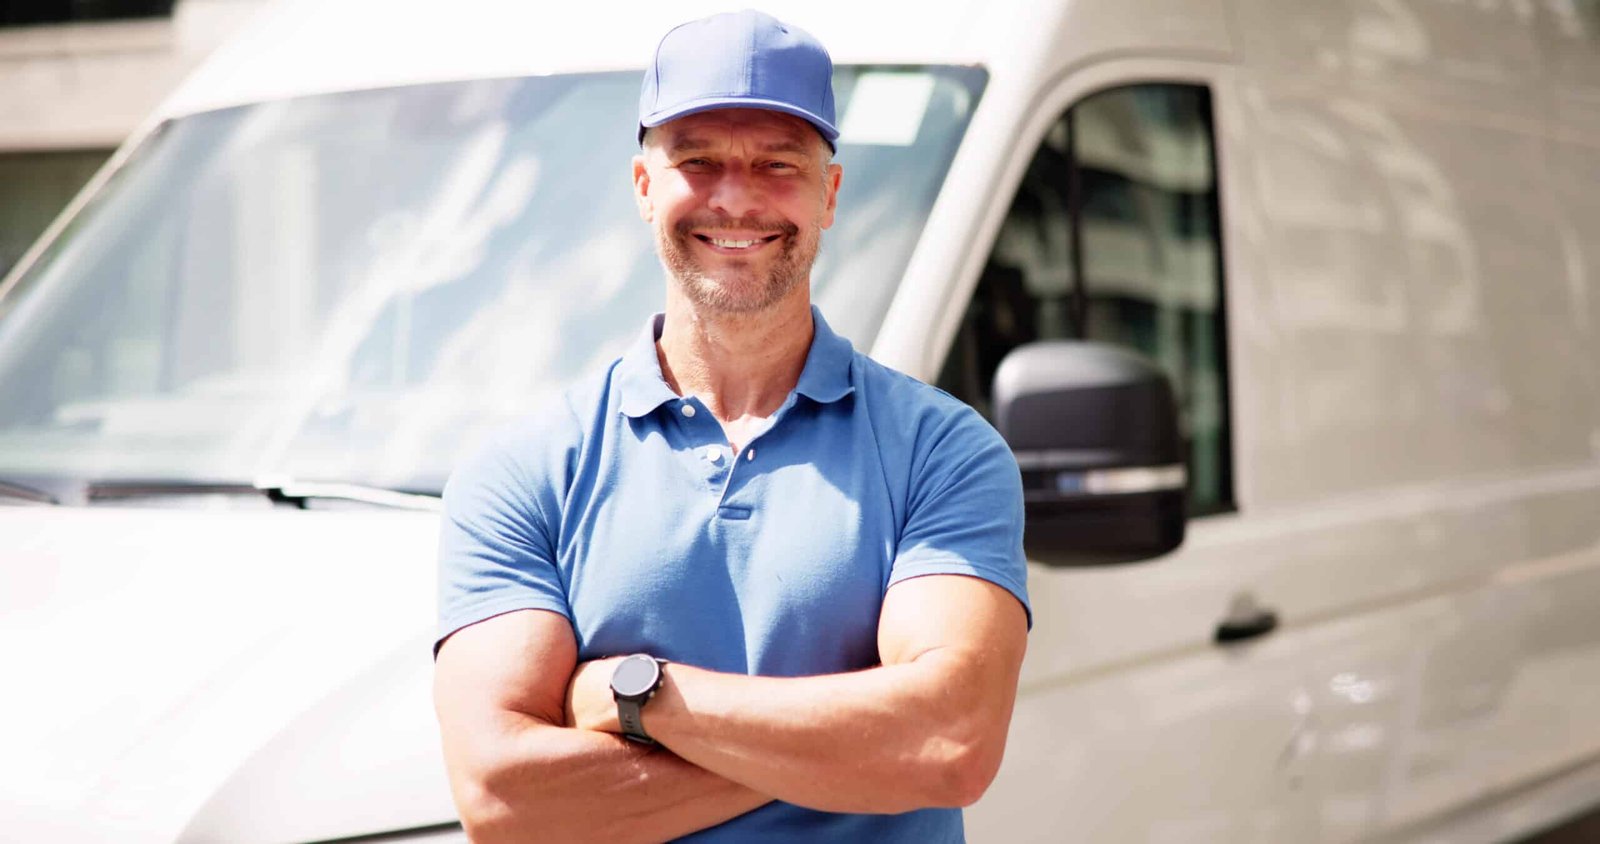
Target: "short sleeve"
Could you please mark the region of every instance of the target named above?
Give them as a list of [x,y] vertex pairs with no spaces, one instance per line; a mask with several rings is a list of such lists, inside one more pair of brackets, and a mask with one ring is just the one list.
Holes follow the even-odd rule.
[[543,484],[514,448],[511,437],[500,437],[454,470],[444,490],[438,569],[438,615],[434,651],[456,630],[497,615],[521,609],[544,609],[572,618],[557,563],[555,522],[545,517],[551,503],[540,501]]
[[1031,629],[1032,615],[1027,593],[1027,567],[1023,544],[1024,507],[1020,472],[1011,451],[999,434],[972,409],[962,406],[919,451],[907,501],[907,514],[888,584],[915,577],[939,574],[967,575],[987,580],[1011,592],[1023,606]]

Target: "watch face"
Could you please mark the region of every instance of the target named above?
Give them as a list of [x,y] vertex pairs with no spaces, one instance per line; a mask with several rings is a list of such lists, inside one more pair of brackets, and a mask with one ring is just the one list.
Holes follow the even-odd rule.
[[611,685],[616,694],[627,697],[642,696],[653,690],[657,683],[660,671],[659,665],[653,658],[641,655],[633,655],[622,660],[614,672]]

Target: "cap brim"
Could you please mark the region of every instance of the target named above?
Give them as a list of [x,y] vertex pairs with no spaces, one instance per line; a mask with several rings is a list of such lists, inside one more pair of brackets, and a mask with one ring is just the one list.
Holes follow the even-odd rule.
[[768,110],[788,114],[805,120],[816,128],[833,152],[837,152],[837,140],[839,133],[836,127],[812,112],[786,103],[766,99],[742,97],[715,97],[689,101],[673,108],[652,113],[641,120],[639,134],[641,143],[645,129],[656,127],[676,119],[703,112],[731,108],[746,108]]

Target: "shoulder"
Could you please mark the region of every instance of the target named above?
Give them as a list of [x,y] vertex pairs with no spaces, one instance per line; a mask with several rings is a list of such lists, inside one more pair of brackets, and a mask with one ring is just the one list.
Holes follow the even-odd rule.
[[993,426],[971,406],[940,389],[887,366],[857,351],[852,362],[856,383],[878,428],[886,426],[912,437],[910,441],[919,452],[952,444],[965,448],[1000,449],[1009,457],[1009,449]]

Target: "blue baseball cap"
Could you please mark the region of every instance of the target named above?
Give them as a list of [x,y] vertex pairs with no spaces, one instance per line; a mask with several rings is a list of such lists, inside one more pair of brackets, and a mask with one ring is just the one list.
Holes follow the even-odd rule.
[[832,61],[824,46],[809,34],[759,11],[748,10],[720,14],[676,26],[661,39],[643,80],[639,113],[639,139],[642,144],[645,130],[691,114],[723,108],[758,108],[790,114],[809,121],[835,151],[837,138]]

